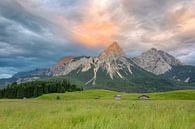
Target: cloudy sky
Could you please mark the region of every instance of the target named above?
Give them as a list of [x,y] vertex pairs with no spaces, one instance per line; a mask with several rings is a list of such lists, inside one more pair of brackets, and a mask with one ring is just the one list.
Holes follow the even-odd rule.
[[48,67],[64,56],[75,56],[88,55],[95,56],[112,42],[116,41],[123,47],[125,51],[130,57],[138,55],[142,52],[154,47],[168,52],[187,64],[195,65],[195,0],[0,0],[0,78],[10,77],[16,72],[39,68]]

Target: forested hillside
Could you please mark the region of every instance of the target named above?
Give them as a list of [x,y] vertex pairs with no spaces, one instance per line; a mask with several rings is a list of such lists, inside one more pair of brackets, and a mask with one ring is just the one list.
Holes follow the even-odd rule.
[[69,81],[65,80],[61,80],[63,81],[35,81],[23,83],[20,84],[14,83],[10,85],[5,88],[0,90],[0,98],[27,98],[36,97],[44,94],[51,93],[63,93],[67,91],[70,92],[75,91],[79,91],[83,89],[77,87],[76,85],[72,85]]

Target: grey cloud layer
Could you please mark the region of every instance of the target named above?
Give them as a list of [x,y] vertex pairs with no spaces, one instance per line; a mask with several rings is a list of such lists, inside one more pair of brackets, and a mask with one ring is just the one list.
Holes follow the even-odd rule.
[[[26,70],[42,67],[47,67],[51,65],[60,57],[66,54],[64,48],[71,47],[71,44],[66,41],[67,40],[57,38],[54,36],[51,30],[49,21],[42,18],[36,16],[28,12],[23,8],[15,1],[7,0],[1,0],[0,3],[0,60],[0,77],[6,76],[10,76],[16,72]],[[71,49],[70,51],[71,55],[73,53]]]

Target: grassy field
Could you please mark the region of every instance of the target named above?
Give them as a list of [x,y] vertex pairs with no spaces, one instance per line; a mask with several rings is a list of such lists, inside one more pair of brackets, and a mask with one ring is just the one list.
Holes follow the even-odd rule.
[[[42,96],[34,99],[18,100],[0,100],[0,129],[195,129],[195,91],[178,91],[162,93],[147,94],[152,98],[148,101],[142,101],[136,100],[140,94],[135,94],[119,93],[110,91],[100,90],[94,90],[92,91],[88,91],[71,93],[59,94],[51,94]],[[122,95],[122,101],[114,101],[113,96],[117,94]],[[61,100],[56,100],[57,96],[59,96]],[[100,99],[93,99],[100,95]]]
[[117,92],[105,90],[86,90],[88,91],[78,92],[70,92],[63,94],[57,94],[59,93],[52,94],[48,94],[38,97],[37,99],[51,100],[55,100],[58,95],[62,100],[69,100],[86,99],[93,99],[97,97],[99,97],[102,99],[107,99],[112,100],[115,95],[121,95],[123,100],[137,100],[140,95],[147,95],[149,96],[151,100],[195,100],[195,90],[188,90],[172,91],[168,92],[150,93],[130,93],[132,94],[127,93]]

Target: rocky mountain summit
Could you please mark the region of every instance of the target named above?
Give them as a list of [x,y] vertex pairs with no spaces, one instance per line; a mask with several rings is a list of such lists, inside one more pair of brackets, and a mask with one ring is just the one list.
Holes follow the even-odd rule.
[[119,78],[123,79],[126,77],[120,73],[121,70],[126,69],[127,69],[128,74],[132,74],[131,67],[134,65],[132,64],[131,64],[125,55],[124,51],[123,50],[118,44],[117,42],[114,42],[97,57],[84,57],[74,58],[66,57],[58,62],[58,63],[51,68],[50,74],[53,76],[63,76],[67,75],[73,71],[77,70],[77,74],[79,74],[81,72],[86,72],[91,70],[93,71],[93,75],[90,80],[87,81],[86,84],[92,83],[94,86],[96,83],[97,73],[99,70],[106,71],[106,72],[112,80],[113,78],[114,80],[114,76],[118,76]]
[[137,57],[133,58],[133,60],[135,63],[136,64],[142,68],[157,75],[159,75],[163,74],[172,69],[172,66],[177,65],[182,65],[182,63],[178,60],[176,59],[171,55],[163,51],[155,49],[156,48],[153,48],[145,52],[141,55]]
[[125,57],[125,54],[123,50],[118,44],[117,42],[113,42],[112,44],[99,55],[99,59],[103,59],[111,57]]

